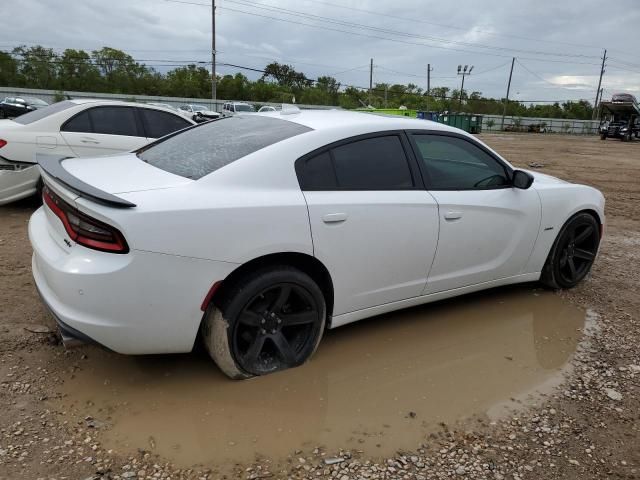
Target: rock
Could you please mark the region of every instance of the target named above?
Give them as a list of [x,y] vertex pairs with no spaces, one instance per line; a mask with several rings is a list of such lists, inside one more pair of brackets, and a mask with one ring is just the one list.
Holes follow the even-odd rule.
[[636,365],[632,364],[628,366],[628,368],[631,372],[636,373],[640,373],[640,365]]
[[328,458],[324,459],[324,464],[327,465],[332,465],[340,463],[345,461],[345,459],[341,457],[330,457],[332,458]]
[[132,471],[129,471],[125,472],[120,475],[121,477],[126,479],[130,478],[134,478],[137,477],[137,473]]
[[459,476],[465,475],[466,471],[465,467],[463,466],[458,466],[455,471],[457,475],[461,475]]
[[604,390],[606,391],[605,392],[609,398],[615,401],[619,401],[622,400],[622,394],[617,391],[613,389],[608,388]]
[[31,325],[24,328],[25,330],[30,332],[33,333],[46,334],[51,332],[51,331],[48,326],[40,325]]
[[579,466],[580,464],[577,460],[573,459],[570,459],[569,462],[571,465]]

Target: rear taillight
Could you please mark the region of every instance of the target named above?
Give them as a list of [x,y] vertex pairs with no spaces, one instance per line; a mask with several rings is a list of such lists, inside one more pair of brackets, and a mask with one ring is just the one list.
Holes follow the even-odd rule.
[[121,232],[115,228],[105,223],[91,217],[81,212],[63,200],[47,186],[43,186],[43,201],[62,222],[67,233],[75,242],[88,248],[113,253],[119,253],[124,254],[129,252],[129,248]]
[[0,148],[4,147],[8,142],[6,140],[2,139],[0,139]]

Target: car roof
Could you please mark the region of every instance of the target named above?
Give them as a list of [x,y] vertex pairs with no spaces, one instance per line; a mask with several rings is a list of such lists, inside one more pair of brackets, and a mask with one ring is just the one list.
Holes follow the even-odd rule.
[[295,113],[269,112],[258,112],[257,115],[268,116],[297,123],[315,130],[332,130],[347,127],[359,126],[373,131],[378,130],[400,130],[425,129],[443,131],[460,132],[459,129],[432,121],[406,117],[402,116],[343,110],[301,110]]

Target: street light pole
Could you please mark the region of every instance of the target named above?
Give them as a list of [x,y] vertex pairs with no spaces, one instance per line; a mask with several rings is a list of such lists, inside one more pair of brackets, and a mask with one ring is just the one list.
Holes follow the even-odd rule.
[[462,81],[461,88],[459,96],[459,102],[458,111],[462,110],[461,109],[462,98],[464,87],[464,81],[466,76],[471,74],[472,69],[473,71],[474,65],[471,66],[465,65],[463,69],[462,65],[458,65],[457,74],[462,76]]
[[216,35],[215,28],[216,24],[215,19],[215,0],[212,0],[212,42],[212,81],[211,85],[212,91],[212,99],[214,102],[213,108],[215,111],[216,107],[215,102],[217,98],[217,89],[216,66]]

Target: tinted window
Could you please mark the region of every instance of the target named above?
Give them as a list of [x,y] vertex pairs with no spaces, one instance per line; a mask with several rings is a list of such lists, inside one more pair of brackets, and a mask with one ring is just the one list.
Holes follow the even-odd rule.
[[328,151],[313,157],[299,160],[296,163],[296,169],[302,190],[335,190],[337,187],[337,182],[332,162],[331,156]]
[[22,115],[21,115],[13,120],[16,122],[24,125],[29,124],[42,119],[50,115],[55,114],[70,108],[71,108],[77,105],[71,101],[62,101],[33,111]]
[[332,149],[335,170],[339,189],[344,190],[391,190],[413,188],[413,182],[407,159],[399,137],[394,135],[366,139],[340,146]]
[[187,178],[198,179],[234,161],[268,146],[297,135],[310,131],[310,128],[285,120],[259,116],[236,116],[208,122],[161,141],[141,150],[137,155],[143,160],[161,169]]
[[92,130],[88,111],[85,111],[72,118],[63,125],[60,131],[73,132],[81,132],[88,133],[92,132]]
[[93,133],[100,134],[135,136],[139,136],[138,133],[134,108],[128,107],[97,107],[89,110],[93,127]]
[[475,189],[498,188],[510,184],[504,168],[497,160],[481,149],[470,142],[459,138],[435,135],[414,135],[415,142],[429,178],[429,188],[435,190],[470,190]]
[[157,110],[145,109],[140,108],[139,111],[141,112],[147,137],[154,138],[159,138],[191,125],[188,121],[176,115],[170,113]]

